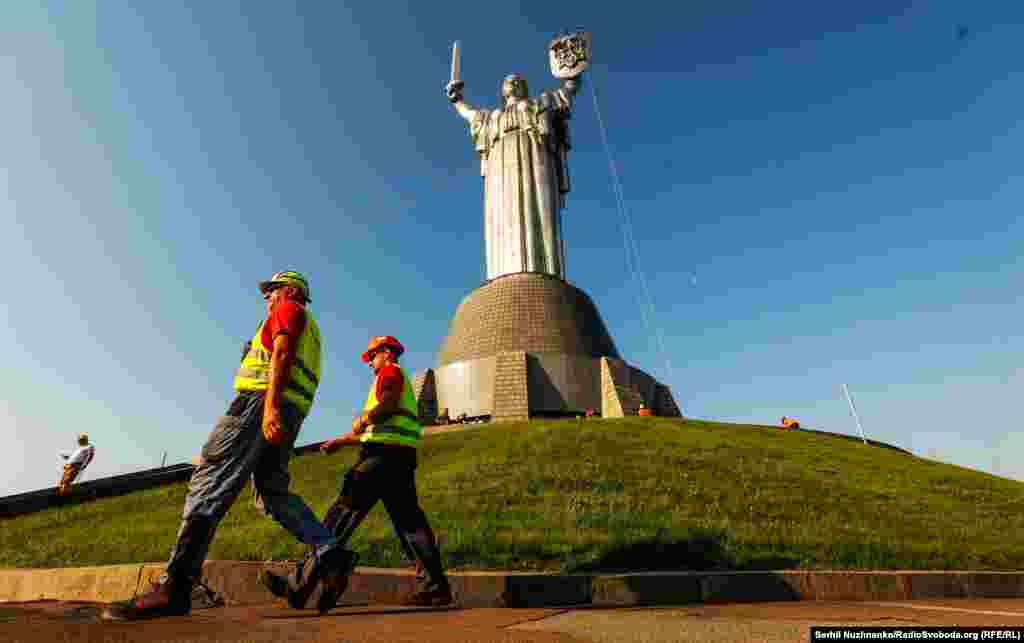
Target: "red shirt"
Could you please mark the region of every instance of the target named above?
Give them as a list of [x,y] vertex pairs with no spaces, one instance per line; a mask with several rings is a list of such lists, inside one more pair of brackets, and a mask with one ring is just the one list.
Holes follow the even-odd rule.
[[379,403],[381,393],[384,387],[385,382],[396,387],[399,395],[400,401],[404,385],[404,378],[401,370],[397,364],[391,363],[387,363],[377,374],[375,385],[375,396]]
[[278,303],[262,328],[261,341],[265,350],[272,353],[274,339],[281,334],[288,335],[296,343],[304,330],[306,319],[306,315],[303,305],[291,300],[285,300]]

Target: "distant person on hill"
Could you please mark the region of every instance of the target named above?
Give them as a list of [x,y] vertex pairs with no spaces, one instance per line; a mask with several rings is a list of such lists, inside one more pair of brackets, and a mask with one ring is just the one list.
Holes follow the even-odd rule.
[[78,436],[78,447],[73,453],[59,453],[60,457],[67,461],[63,467],[62,477],[58,484],[58,495],[67,497],[71,492],[73,483],[79,481],[85,470],[92,460],[95,454],[95,447],[90,444],[87,434],[83,433]]
[[191,479],[183,511],[183,520],[164,577],[144,595],[109,606],[100,616],[105,620],[122,621],[191,613],[191,591],[200,580],[202,567],[219,523],[252,477],[265,511],[298,540],[313,547],[313,555],[286,579],[291,607],[302,608],[318,584],[333,587],[347,577],[354,558],[338,544],[332,532],[319,521],[301,497],[289,492],[288,464],[298,432],[313,403],[321,372],[321,340],[318,325],[305,306],[310,301],[308,281],[296,271],[280,272],[258,286],[267,302],[267,318],[260,323],[244,354],[233,384],[237,395],[208,438]]
[[[326,512],[324,522],[333,529],[341,545],[345,544],[379,500],[383,502],[404,549],[411,549],[418,561],[417,572],[425,571],[425,578],[420,590],[407,595],[400,600],[403,605],[438,606],[450,604],[453,599],[435,536],[417,498],[415,475],[418,448],[422,442],[423,429],[418,419],[417,404],[411,381],[397,362],[405,349],[398,340],[390,336],[379,336],[372,339],[362,358],[376,373],[362,415],[353,420],[351,433],[324,443],[320,450],[330,454],[343,446],[361,446],[358,461],[345,475],[340,494]],[[278,596],[284,593],[282,579],[265,570],[260,579]]]

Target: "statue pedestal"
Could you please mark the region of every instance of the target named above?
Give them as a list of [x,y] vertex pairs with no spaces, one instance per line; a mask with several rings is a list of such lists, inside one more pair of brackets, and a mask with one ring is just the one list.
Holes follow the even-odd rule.
[[540,273],[515,273],[489,281],[464,298],[451,322],[449,334],[440,353],[438,367],[418,374],[414,382],[422,420],[430,423],[442,409],[447,409],[449,417],[485,418],[498,421],[583,414],[587,409],[599,410],[604,418],[636,414],[641,401],[659,416],[681,416],[668,387],[622,360],[592,300],[587,294],[556,276]]

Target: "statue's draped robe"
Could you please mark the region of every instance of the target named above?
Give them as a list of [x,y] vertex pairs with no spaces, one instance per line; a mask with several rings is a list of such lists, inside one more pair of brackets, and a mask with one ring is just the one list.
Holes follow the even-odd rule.
[[471,135],[481,158],[481,173],[484,179],[486,261],[488,280],[510,273],[541,272],[564,278],[565,258],[561,226],[561,213],[569,187],[567,156],[569,146],[567,122],[572,108],[572,92],[556,88],[533,98],[523,100],[505,110],[477,111],[470,122]]

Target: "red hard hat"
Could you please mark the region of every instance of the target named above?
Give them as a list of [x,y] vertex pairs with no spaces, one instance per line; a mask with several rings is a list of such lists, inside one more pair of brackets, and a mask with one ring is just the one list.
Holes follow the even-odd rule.
[[403,354],[405,350],[403,345],[395,338],[391,336],[377,336],[372,338],[369,342],[367,351],[362,354],[362,361],[366,363],[370,361],[372,353],[383,347],[389,348],[396,352],[397,356]]

